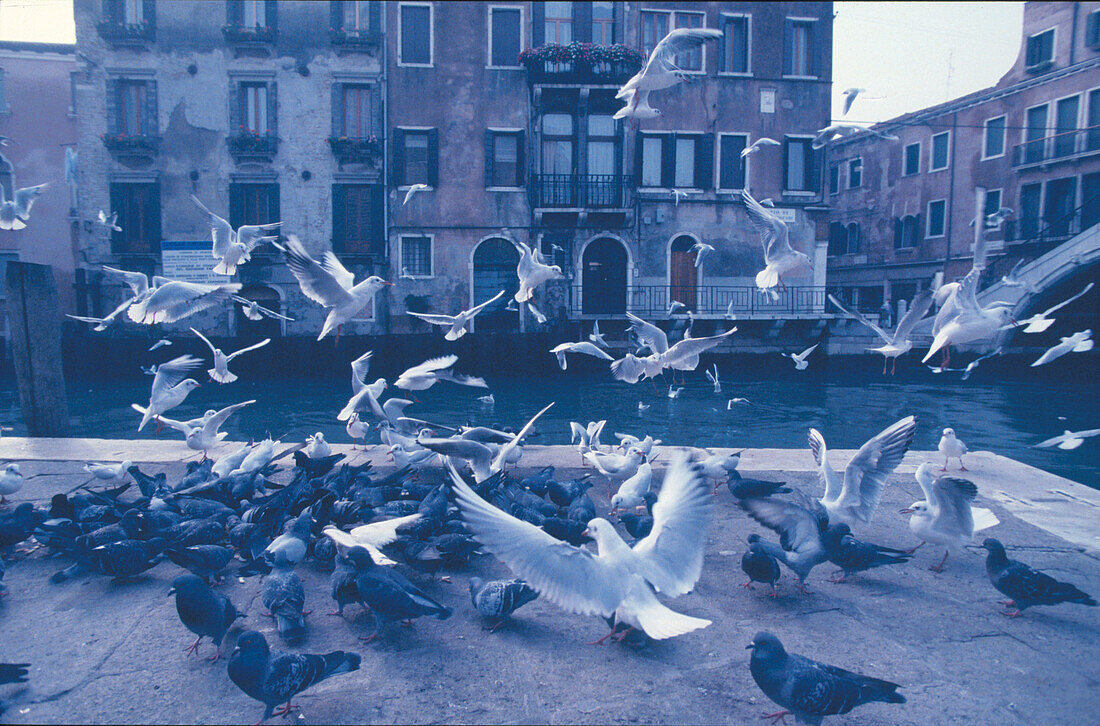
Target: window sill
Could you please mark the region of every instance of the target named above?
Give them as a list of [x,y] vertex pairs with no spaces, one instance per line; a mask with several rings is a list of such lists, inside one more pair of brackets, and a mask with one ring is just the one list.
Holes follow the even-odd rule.
[[723,77],[746,78],[753,78],[753,72],[741,72],[719,71],[716,76]]
[[497,186],[493,187],[486,187],[486,192],[524,192],[526,188],[518,186]]
[[915,247],[899,247],[894,249],[895,254],[896,253],[911,254],[915,252],[917,248]]
[[929,240],[944,239],[946,234],[933,235],[929,234],[925,236],[925,240]]
[[[397,191],[407,191],[411,189],[413,185],[409,184],[407,185],[402,185],[397,187]],[[425,189],[418,190],[422,192],[430,191],[434,191],[435,187],[429,186]]]
[[399,61],[396,65],[399,67],[416,68],[433,68],[435,63],[429,63],[425,64],[421,63],[407,63]]
[[431,280],[436,277],[433,275],[405,275],[399,277],[399,280],[404,281],[416,281]]
[[846,191],[850,191],[860,189],[862,188],[861,184],[856,186],[850,186],[846,188]]
[[1004,158],[1005,154],[1003,153],[992,156],[985,156],[981,157],[980,161],[985,161],[997,159]]
[[487,65],[485,69],[492,70],[525,70],[525,67],[521,65],[507,65],[503,66],[495,65]]
[[928,169],[928,173],[932,173],[946,170],[950,167],[948,166],[950,165],[938,168],[930,168]]
[[910,173],[903,173],[900,178],[907,178],[919,176],[920,172],[914,172]]
[[808,75],[791,75],[785,74],[780,77],[785,80],[820,80],[820,77],[816,76]]
[[737,187],[735,188],[716,188],[716,193],[725,194],[740,194],[746,187]]
[[809,190],[783,190],[782,193],[784,195],[802,197],[813,197],[817,196],[817,192]]

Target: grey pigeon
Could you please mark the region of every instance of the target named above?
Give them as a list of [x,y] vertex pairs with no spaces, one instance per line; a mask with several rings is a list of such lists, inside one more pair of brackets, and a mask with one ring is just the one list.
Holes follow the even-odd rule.
[[162,538],[154,538],[147,541],[125,540],[97,547],[87,553],[88,564],[95,570],[103,574],[112,576],[114,582],[119,582],[133,578],[160,563],[166,543]]
[[366,549],[358,546],[350,549],[347,555],[349,561],[356,568],[355,581],[358,602],[371,610],[375,618],[376,626],[371,635],[362,639],[369,643],[380,634],[385,623],[393,620],[408,619],[429,615],[444,620],[451,616],[452,610],[437,602],[392,568],[377,565]]
[[831,579],[832,582],[844,582],[849,575],[883,565],[900,564],[910,561],[911,556],[901,551],[861,541],[851,536],[851,531],[848,524],[831,525],[822,538],[829,561],[841,568],[841,574]]
[[826,561],[827,555],[822,537],[828,526],[828,517],[821,505],[800,493],[795,502],[769,498],[750,498],[739,501],[739,505],[755,519],[780,535],[780,546],[757,537],[754,541],[750,535],[750,542],[759,541],[764,550],[791,569],[797,576],[799,590],[807,592],[804,581],[814,567]]
[[785,486],[786,482],[776,482],[746,478],[743,478],[734,470],[727,482],[727,486],[733,496],[737,499],[768,497],[777,494],[791,493],[791,489]]
[[166,556],[175,564],[197,575],[208,583],[211,577],[218,576],[227,566],[234,554],[232,549],[224,546],[207,544],[181,548],[170,548],[165,551]]
[[0,514],[0,552],[27,539],[33,532],[36,526],[46,519],[46,512],[36,511],[32,503],[26,502],[20,504],[10,513]]
[[186,574],[174,579],[168,595],[175,595],[177,612],[181,621],[190,631],[198,636],[195,641],[185,652],[189,654],[196,653],[202,637],[211,637],[216,647],[215,655],[208,660],[215,661],[219,659],[221,646],[225,635],[236,619],[243,617],[224,594],[215,592],[196,575]]
[[283,640],[288,641],[299,639],[305,634],[304,612],[305,594],[303,585],[299,577],[294,571],[284,552],[276,552],[273,570],[265,577],[261,590],[261,601],[276,620],[278,631]]
[[358,590],[356,584],[357,568],[347,556],[337,553],[335,560],[335,568],[330,577],[330,593],[332,598],[337,604],[337,610],[329,614],[342,616],[344,607],[350,604],[359,602]]
[[994,538],[986,538],[981,546],[987,550],[986,569],[993,586],[1011,599],[1002,603],[1010,608],[1003,613],[1011,617],[1018,617],[1026,608],[1037,605],[1055,605],[1063,603],[1073,603],[1096,607],[1095,600],[1072,584],[1059,581],[1018,561],[1007,558],[1004,547],[1000,541]]
[[[246,695],[266,705],[260,724],[275,715],[285,715],[295,708],[291,702],[292,697],[334,675],[358,670],[362,659],[358,654],[341,651],[336,651],[321,655],[271,652],[263,635],[255,631],[247,631],[240,636],[228,665],[228,676]],[[276,711],[275,707],[285,702],[285,706]]]
[[749,578],[749,582],[744,583],[743,587],[752,589],[752,582],[758,582],[769,585],[771,589],[770,597],[777,598],[778,594],[775,583],[779,580],[781,574],[778,562],[772,555],[768,554],[757,535],[750,535],[750,540],[749,550],[742,556],[741,568]]
[[507,617],[519,608],[537,598],[539,594],[522,579],[484,581],[480,578],[474,577],[469,580],[469,588],[472,604],[482,616],[496,621],[489,629],[494,630],[501,626]]
[[767,696],[785,710],[763,716],[775,721],[790,713],[798,722],[818,726],[825,716],[845,714],[856,707],[870,702],[905,703],[906,699],[895,691],[901,686],[890,682],[862,675],[811,660],[795,654],[788,654],[777,637],[767,632],[758,632],[747,649],[752,649],[750,670],[755,682]]

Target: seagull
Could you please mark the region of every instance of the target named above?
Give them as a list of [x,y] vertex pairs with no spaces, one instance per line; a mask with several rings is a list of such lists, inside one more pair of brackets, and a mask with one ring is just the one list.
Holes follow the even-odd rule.
[[510,240],[520,254],[520,259],[516,269],[520,284],[513,298],[519,304],[530,300],[535,289],[547,281],[564,278],[560,267],[553,265],[546,265],[537,258],[535,252],[527,244],[514,240]]
[[583,342],[568,342],[560,344],[549,351],[556,356],[561,370],[566,370],[567,366],[566,353],[583,354],[603,359],[609,361],[615,360],[603,350],[590,342],[585,341]]
[[[30,210],[37,196],[41,194],[49,184],[44,183],[35,186],[15,189],[12,201],[6,199],[3,185],[0,185],[0,230],[20,230],[26,227],[25,222],[29,221]],[[13,182],[14,188],[14,175],[8,176]]]
[[495,405],[495,399],[492,393],[484,396],[478,397],[478,401],[490,407]]
[[683,387],[673,387],[671,384],[668,389],[667,395],[669,399],[678,399],[683,390]]
[[228,370],[228,363],[241,354],[263,347],[270,343],[271,339],[267,338],[256,344],[239,350],[227,356],[220,348],[215,347],[204,335],[194,328],[189,329],[202,340],[212,351],[214,359],[214,367],[208,370],[211,379],[219,383],[230,383],[236,381],[239,377]]
[[161,277],[153,277],[154,286],[149,288],[148,295],[140,296],[128,307],[127,315],[132,321],[149,325],[175,322],[207,309],[220,305],[241,289],[240,283],[214,285],[176,281]]
[[426,390],[432,386],[438,381],[446,381],[462,385],[476,387],[489,388],[482,378],[457,375],[449,370],[459,359],[456,355],[451,354],[431,359],[408,369],[400,375],[394,383],[394,387],[413,391]]
[[386,418],[380,414],[382,410],[377,401],[387,387],[387,381],[383,378],[379,378],[370,384],[365,384],[360,380],[358,386],[352,386],[358,389],[337,416],[337,420],[346,421],[353,412],[363,412],[370,411],[381,418]]
[[681,53],[699,48],[707,42],[721,38],[724,34],[719,30],[707,28],[683,28],[672,30],[656,45],[642,69],[622,86],[615,97],[625,101],[626,105],[615,114],[615,118],[627,118],[642,119],[656,117],[660,112],[648,106],[648,97],[650,92],[671,87],[684,80],[683,71],[676,66],[676,56]]
[[901,461],[908,449],[916,429],[915,416],[908,416],[896,422],[866,442],[848,464],[841,482],[829,462],[825,441],[820,432],[813,428],[809,429],[808,442],[818,468],[818,479],[825,489],[820,501],[828,514],[830,522],[852,525],[869,523],[875,512],[887,479]]
[[467,327],[477,314],[498,300],[506,293],[501,289],[496,295],[482,303],[468,310],[463,311],[454,316],[439,314],[430,314],[407,311],[409,315],[416,317],[430,324],[449,328],[444,337],[448,341],[456,341],[468,332]]
[[[3,504],[5,496],[14,494],[21,490],[24,484],[24,478],[21,473],[19,465],[15,463],[10,463],[5,465],[0,476],[0,504]],[[0,589],[0,594],[4,591]]]
[[617,491],[612,497],[610,502],[612,509],[612,513],[622,510],[638,507],[644,504],[644,497],[650,492],[653,476],[652,464],[647,461],[639,465],[636,475],[622,482]]
[[696,268],[700,267],[702,259],[707,253],[714,252],[715,248],[709,244],[701,242],[697,242],[691,249],[692,251],[696,252],[695,265]]
[[781,284],[782,276],[804,267],[812,270],[812,262],[808,256],[793,249],[790,244],[788,226],[772,212],[767,210],[749,194],[748,190],[742,190],[741,195],[749,219],[760,235],[764,250],[765,269],[756,274],[755,285],[762,290],[768,290]]
[[167,339],[160,339],[149,348],[147,352],[151,352],[159,348],[168,346],[173,345],[171,341]]
[[304,450],[305,455],[311,459],[324,459],[332,454],[331,448],[327,441],[324,440],[323,432],[318,431],[313,435],[306,438],[306,446]]
[[[1037,294],[1041,291],[1032,283],[1021,277],[1021,268],[1030,261],[1025,259],[1020,259],[1008,274],[1004,275],[1001,280],[1004,285],[1008,287],[1019,287],[1031,294]],[[1023,331],[1026,332],[1039,332],[1037,331]]]
[[666,312],[666,317],[670,317],[676,313],[681,310],[686,309],[686,305],[678,300],[672,300],[670,303],[667,313]]
[[638,412],[639,414],[643,413],[649,409],[651,406],[640,401],[639,400],[638,407]]
[[[1081,292],[1054,306],[1025,320],[1019,321],[1019,325],[1024,327],[1022,332],[1030,334],[1044,332],[1053,323],[1055,319],[1048,316],[1088,293],[1093,287],[1095,283],[1089,283]],[[1024,286],[1024,283],[1017,283],[1009,286]],[[1005,277],[1006,284],[1011,284],[1007,282]],[[1035,290],[1031,292],[1039,292]]]
[[100,318],[67,314],[65,316],[82,322],[95,323],[94,331],[101,332],[105,330],[117,320],[121,314],[128,309],[133,302],[134,298],[130,297],[124,300],[118,307],[105,317]]
[[704,371],[707,378],[713,385],[714,389],[714,393],[721,393],[721,384],[718,377],[717,363],[714,363],[712,369]]
[[360,421],[358,412],[352,411],[347,420],[346,431],[353,441],[353,446],[355,441],[364,440],[364,448],[366,435],[370,427]]
[[293,322],[293,319],[275,312],[259,305],[259,303],[233,294],[232,299],[242,305],[242,311],[249,320],[255,321],[259,321],[266,317],[283,320],[289,322]]
[[1053,437],[1035,445],[1038,448],[1048,448],[1056,446],[1061,449],[1066,450],[1072,450],[1078,448],[1084,443],[1084,439],[1095,436],[1100,435],[1100,429],[1093,429],[1074,432],[1067,430],[1061,435]]
[[762,137],[749,146],[743,149],[740,154],[740,158],[745,158],[754,153],[759,151],[766,146],[781,146],[780,142],[767,137]]
[[745,398],[741,397],[734,397],[736,398],[729,399],[727,403],[727,410],[732,410],[734,405],[734,404],[743,403],[750,404],[751,406],[751,401]]
[[149,403],[138,428],[139,432],[152,419],[181,404],[192,390],[201,385],[193,379],[184,376],[201,365],[202,360],[188,354],[159,365],[152,385]]
[[883,375],[886,375],[886,362],[891,360],[891,376],[895,371],[897,358],[913,348],[910,336],[915,326],[928,313],[933,301],[933,293],[929,288],[920,291],[913,299],[908,310],[891,335],[856,311],[848,309],[833,296],[828,294],[829,300],[846,315],[862,324],[870,329],[883,340],[884,346],[867,349],[884,355]]
[[618,449],[620,453],[624,454],[628,453],[631,448],[636,448],[641,451],[644,456],[649,457],[654,447],[662,443],[662,439],[655,439],[650,435],[647,434],[644,439],[640,439],[636,436],[628,434],[615,433],[614,435],[620,442]]
[[613,361],[609,367],[614,378],[632,384],[636,383],[643,378],[654,378],[662,373],[664,366],[658,354],[641,357],[628,353],[623,358]]
[[901,514],[912,514],[909,524],[911,531],[923,541],[906,553],[911,554],[928,541],[946,547],[944,558],[930,570],[941,573],[951,550],[961,550],[970,543],[975,533],[1000,523],[990,510],[971,506],[978,492],[976,485],[967,480],[948,476],[934,477],[932,464],[926,462],[917,467],[915,477],[923,492],[925,498],[900,511]]
[[206,217],[211,230],[213,246],[212,257],[220,262],[212,270],[217,274],[234,276],[238,264],[249,260],[251,252],[259,245],[277,240],[278,235],[264,236],[264,232],[276,230],[281,226],[282,222],[271,223],[259,225],[241,225],[235,232],[228,221],[212,212],[194,195],[190,195],[191,200]]
[[679,189],[673,188],[670,192],[670,196],[674,197],[675,203],[677,207],[681,199],[686,197],[691,194],[696,194],[700,193],[699,190],[687,189]]
[[808,366],[807,358],[816,348],[820,344],[816,344],[798,354],[790,353],[781,353],[785,357],[789,357],[795,364],[797,370],[805,370]]
[[401,280],[415,280],[416,278],[408,271],[407,267],[402,267],[401,272],[399,276]]
[[961,471],[967,471],[962,461],[962,456],[968,452],[967,446],[960,440],[956,436],[953,428],[945,428],[938,445],[938,449],[941,454],[945,456],[945,463],[941,470],[945,472],[950,458],[955,458],[959,459]]
[[528,310],[535,318],[538,324],[545,324],[547,320],[546,316],[537,309],[532,302],[528,301],[526,304]]
[[862,94],[862,98],[870,100],[881,100],[883,96],[866,96],[866,89],[853,87],[844,90],[844,102],[842,115],[847,115],[856,98]]
[[[938,314],[933,327],[935,336],[932,344],[921,363],[925,363],[939,350],[947,346],[987,339],[991,337],[1012,320],[1011,309],[1004,305],[995,304],[987,308],[982,308],[977,300],[976,294],[981,270],[976,268],[970,271],[958,285],[953,295],[949,294],[951,306],[945,303]],[[950,313],[943,317],[944,323],[935,333],[937,323],[941,323],[941,315],[952,306],[955,308],[954,316]],[[949,354],[945,353],[945,358],[949,360]]]
[[1004,348],[999,348],[991,353],[979,357],[970,362],[963,370],[963,374],[960,380],[967,381],[974,371],[982,361],[994,357],[999,356],[1004,354]]
[[116,232],[122,232],[122,228],[117,225],[118,213],[114,211],[109,218],[104,210],[99,210],[98,215],[97,222],[101,225],[110,229]]
[[608,479],[609,488],[613,483],[620,483],[635,475],[639,466],[646,456],[641,450],[635,447],[626,454],[603,453],[595,450],[590,450],[584,454],[584,459],[594,466],[598,472]]
[[733,327],[728,330],[716,335],[697,338],[684,338],[668,348],[664,353],[659,355],[658,359],[661,366],[683,371],[689,371],[694,370],[698,367],[700,354],[720,344],[723,339],[737,332],[737,328]]
[[810,146],[815,150],[822,148],[831,141],[862,132],[866,132],[888,141],[898,141],[899,137],[895,135],[881,132],[873,128],[860,126],[848,123],[837,123],[818,130]]
[[597,319],[593,324],[592,332],[589,336],[589,341],[604,348],[610,347],[609,346],[602,333],[601,335],[599,328],[598,321]]
[[427,191],[431,189],[429,185],[422,183],[416,183],[409,187],[405,196],[402,206],[407,205],[413,196],[418,193],[423,191]]
[[410,515],[361,525],[346,532],[331,524],[322,528],[322,535],[332,540],[337,546],[338,553],[343,554],[356,546],[365,548],[377,565],[393,566],[397,563],[382,553],[381,548],[399,539],[398,528],[416,523],[424,516],[419,513]]
[[374,275],[356,284],[352,273],[347,270],[330,250],[325,251],[321,264],[311,258],[296,236],[289,235],[286,246],[274,245],[285,253],[291,271],[297,279],[304,296],[330,309],[322,330],[317,338],[318,342],[335,329],[338,337],[341,325],[349,321],[373,300],[375,293],[382,287],[394,284]]
[[255,400],[249,400],[225,407],[204,418],[201,426],[197,426],[185,432],[186,442],[189,449],[202,452],[204,462],[207,457],[208,451],[220,443],[228,436],[228,432],[218,430],[231,415],[244,407],[256,402]]
[[84,471],[92,475],[94,478],[106,481],[115,482],[123,481],[129,473],[129,469],[133,465],[131,461],[124,461],[118,464],[105,464],[93,462],[88,462],[84,467]]
[[1091,338],[1091,330],[1087,329],[1075,333],[1067,337],[1062,337],[1060,343],[1048,349],[1041,357],[1031,364],[1031,368],[1044,365],[1069,353],[1077,353],[1086,352],[1093,349],[1095,343]]
[[[650,534],[631,547],[623,541],[611,523],[599,517],[588,522],[588,531],[597,543],[597,554],[560,541],[531,524],[512,517],[479,497],[452,468],[454,498],[464,520],[477,541],[544,597],[567,610],[581,614],[597,614],[640,630],[652,639],[666,639],[706,627],[711,621],[679,614],[662,605],[655,597],[655,591],[671,598],[692,591],[701,573],[707,525],[714,502],[698,469],[681,457],[672,462],[653,510],[654,523]],[[602,643],[615,634],[614,629],[596,643]]]

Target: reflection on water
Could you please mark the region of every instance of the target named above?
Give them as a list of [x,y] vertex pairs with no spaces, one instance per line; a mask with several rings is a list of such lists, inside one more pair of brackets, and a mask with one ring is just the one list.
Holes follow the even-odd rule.
[[[864,374],[833,368],[796,375],[783,373],[780,380],[724,381],[722,394],[715,394],[700,372],[690,375],[679,399],[668,399],[665,388],[645,382],[632,386],[609,379],[605,370],[588,374],[554,372],[521,377],[486,376],[496,401],[492,408],[476,400],[485,390],[442,384],[416,395],[420,402],[407,412],[443,425],[478,424],[519,427],[550,400],[557,404],[539,421],[537,443],[568,443],[570,420],[608,419],[607,431],[652,435],[670,443],[701,446],[805,448],[807,427],[820,428],[832,448],[854,448],[898,418],[915,413],[920,421],[913,448],[935,450],[942,427],[953,427],[972,450],[989,450],[1095,487],[1100,487],[1100,438],[1089,439],[1075,451],[1034,449],[1032,444],[1064,431],[1097,428],[1097,395],[1100,385],[1088,375],[1068,383],[1025,377],[963,382],[939,376],[866,383]],[[258,400],[224,426],[232,438],[262,437],[267,431],[294,441],[319,430],[332,442],[350,441],[336,415],[351,393],[348,380],[244,380],[224,386],[206,383],[170,414],[176,418],[191,418],[205,410],[252,398]],[[136,433],[139,415],[129,408],[130,402],[147,402],[151,378],[136,380],[70,384],[69,399],[73,436],[117,438],[153,438],[153,426]],[[14,426],[16,435],[25,433],[12,380],[0,382],[0,424]],[[737,404],[727,411],[728,398],[745,397],[753,404]],[[651,406],[639,415],[639,400]]]

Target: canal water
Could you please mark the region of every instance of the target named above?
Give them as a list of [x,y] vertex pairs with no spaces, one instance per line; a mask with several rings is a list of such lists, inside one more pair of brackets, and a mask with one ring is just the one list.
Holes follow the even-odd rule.
[[[1100,437],[1089,439],[1077,450],[1037,449],[1032,445],[1062,432],[1100,427],[1099,383],[1094,358],[1071,355],[1047,367],[1032,370],[1024,360],[996,359],[982,364],[966,382],[956,373],[935,374],[909,359],[895,377],[882,377],[880,359],[867,357],[817,359],[807,371],[796,372],[791,362],[776,355],[718,361],[722,392],[717,395],[700,370],[688,374],[679,397],[670,400],[667,385],[643,382],[633,386],[611,379],[605,364],[572,355],[568,373],[549,366],[522,376],[494,373],[491,365],[470,372],[485,376],[496,403],[488,405],[477,400],[489,391],[443,383],[415,395],[420,400],[407,414],[450,426],[468,423],[517,428],[551,400],[557,403],[538,423],[533,443],[558,444],[569,442],[569,421],[608,420],[604,441],[613,441],[612,432],[652,435],[671,444],[702,446],[805,448],[807,427],[819,428],[832,448],[853,448],[904,415],[915,414],[920,421],[913,449],[935,450],[942,428],[951,426],[971,449],[992,451],[1100,489]],[[206,382],[169,415],[183,420],[240,400],[258,400],[224,426],[232,438],[263,437],[267,432],[293,442],[319,430],[334,444],[351,440],[334,416],[351,395],[348,377],[264,379],[241,370],[241,380],[224,386]],[[138,414],[129,408],[131,402],[147,403],[151,378],[140,376],[119,381],[69,381],[69,402],[73,437],[152,438],[154,426],[137,433]],[[16,435],[25,433],[14,382],[9,376],[0,382],[0,424],[13,427]],[[747,398],[750,403],[726,404],[733,397]],[[371,379],[380,374],[393,380],[393,372],[370,373]],[[384,397],[403,393],[389,388]],[[179,436],[170,430],[161,437]]]

